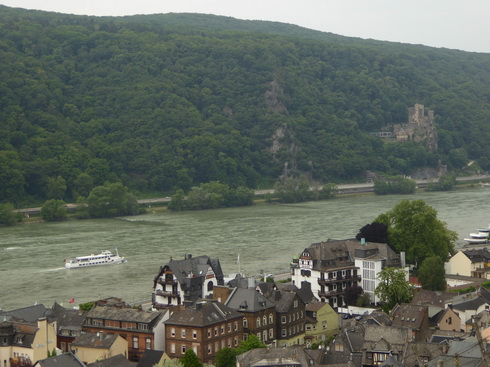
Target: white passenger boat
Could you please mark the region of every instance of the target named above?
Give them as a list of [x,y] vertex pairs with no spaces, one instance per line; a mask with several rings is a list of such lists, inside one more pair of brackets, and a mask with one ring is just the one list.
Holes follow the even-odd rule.
[[489,232],[485,231],[485,229],[479,229],[479,233],[470,233],[469,237],[468,238],[464,238],[464,241],[468,242],[468,244],[486,244],[488,241],[489,236]]
[[487,239],[485,238],[473,238],[469,237],[471,238],[464,238],[464,241],[468,242],[468,244],[483,244],[487,243]]
[[93,266],[107,265],[114,264],[119,264],[127,262],[126,258],[119,256],[116,248],[116,254],[114,254],[110,251],[106,250],[102,251],[100,254],[96,255],[83,256],[65,260],[65,268],[69,269],[78,268],[83,268]]

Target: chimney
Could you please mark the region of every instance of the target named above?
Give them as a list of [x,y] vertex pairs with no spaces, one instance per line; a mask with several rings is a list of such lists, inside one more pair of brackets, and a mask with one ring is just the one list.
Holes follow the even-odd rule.
[[364,245],[362,246],[366,245],[366,242],[365,238],[361,238],[361,245]]
[[276,289],[274,293],[274,297],[277,302],[281,297],[280,291]]
[[302,289],[306,290],[311,291],[311,283],[307,281],[302,281],[301,284],[301,289]]
[[406,266],[405,253],[403,250],[401,253],[400,251],[400,259],[401,267],[404,268]]

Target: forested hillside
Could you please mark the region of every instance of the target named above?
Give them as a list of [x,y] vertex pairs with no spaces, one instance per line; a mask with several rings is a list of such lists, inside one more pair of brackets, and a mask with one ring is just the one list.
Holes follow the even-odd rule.
[[[64,199],[71,200],[88,194],[92,188],[107,182],[121,182],[133,191],[172,194],[178,187],[186,191],[199,183],[219,181],[233,187],[243,185],[253,188],[273,182],[283,174],[303,175],[320,182],[337,182],[363,179],[367,169],[388,174],[410,174],[418,168],[447,164],[450,169],[459,169],[470,159],[485,170],[490,169],[490,55],[349,38],[277,23],[239,20],[208,15],[176,14],[126,17],[87,17],[0,7],[0,202],[11,202],[17,205],[53,198],[53,190],[64,190]],[[435,111],[439,140],[439,151],[429,152],[423,144],[387,142],[369,134],[390,124],[407,122],[407,107],[420,103]]]

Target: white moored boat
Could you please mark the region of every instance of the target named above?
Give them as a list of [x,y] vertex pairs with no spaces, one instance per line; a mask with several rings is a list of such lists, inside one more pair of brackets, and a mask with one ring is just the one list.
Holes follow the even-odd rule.
[[485,229],[479,229],[479,233],[470,233],[469,237],[468,238],[464,238],[464,241],[468,242],[468,244],[486,244],[488,241],[489,236],[489,232],[485,231]]
[[83,256],[65,260],[65,268],[69,269],[103,265],[118,264],[127,262],[126,258],[119,256],[116,248],[116,254],[114,254],[110,251],[106,250],[102,251],[100,254],[96,255]]

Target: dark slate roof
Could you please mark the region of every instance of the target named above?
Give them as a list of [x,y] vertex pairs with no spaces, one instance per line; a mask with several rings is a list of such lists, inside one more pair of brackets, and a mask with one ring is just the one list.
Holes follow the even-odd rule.
[[[30,346],[34,342],[35,336],[38,331],[37,322],[31,322],[33,323],[25,322],[16,322],[12,322],[14,331],[14,335],[12,345],[17,346],[25,347],[26,345]],[[20,342],[17,341],[20,337]]]
[[490,251],[486,248],[482,248],[484,249],[472,249],[464,251],[463,252],[470,260],[473,263],[489,262],[490,260]]
[[280,313],[284,313],[289,311],[293,306],[293,301],[296,295],[296,293],[287,292],[276,290],[275,294],[273,299],[271,299],[276,305],[276,311]]
[[38,361],[34,365],[34,367],[79,367],[84,367],[85,365],[77,356],[70,352]]
[[393,355],[389,355],[387,359],[381,364],[378,366],[383,367],[404,367],[404,364],[400,361],[397,360]]
[[369,324],[381,325],[390,326],[392,325],[392,321],[388,315],[384,312],[380,311],[374,311],[368,315],[364,317],[364,323]]
[[87,313],[86,317],[89,318],[112,320],[124,321],[150,324],[151,327],[157,320],[163,316],[163,312],[153,311],[144,311],[137,309],[128,308],[124,308],[106,307],[97,306]]
[[137,367],[152,367],[158,363],[159,363],[164,353],[163,351],[159,351],[155,350],[145,349],[145,350],[142,356],[137,365]]
[[354,266],[354,260],[349,249],[349,247],[353,249],[359,245],[359,241],[355,240],[327,240],[326,242],[314,243],[303,251],[308,253],[313,261],[313,269],[321,271],[336,269],[340,269],[352,267]]
[[84,321],[87,313],[79,310],[70,309],[62,307],[62,306],[55,302],[52,309],[55,318],[57,322],[58,329],[77,330],[81,330]]
[[412,299],[411,304],[418,305],[430,305],[439,306],[443,308],[445,307],[445,303],[454,297],[455,294],[450,292],[434,291],[421,289],[414,294],[414,298]]
[[39,304],[30,306],[9,311],[1,312],[0,310],[0,316],[6,315],[7,316],[11,316],[13,319],[26,321],[28,322],[32,322],[36,321],[41,318],[46,317],[50,321],[54,320],[54,316],[51,309],[46,308],[43,304]]
[[392,312],[393,321],[392,325],[400,327],[407,327],[413,329],[420,329],[424,320],[424,317],[427,313],[427,308],[423,306],[419,306],[410,304],[400,304],[395,307]]
[[487,303],[483,298],[477,297],[479,298],[474,298],[467,301],[456,304],[453,304],[453,309],[457,311],[475,310],[475,311],[481,306]]
[[243,314],[234,310],[230,307],[226,306],[221,303],[216,301],[207,300],[205,301],[199,302],[179,312],[174,313],[169,319],[165,321],[165,325],[181,325],[202,327],[240,318],[241,320],[243,318]]
[[381,259],[385,260],[384,266],[389,267],[397,267],[401,266],[401,261],[400,257],[388,244],[384,243],[378,243],[370,242],[363,245],[358,242],[357,246],[352,253],[352,248],[349,248],[353,257],[367,259]]
[[490,291],[487,289],[483,287],[480,287],[479,291],[480,297],[482,297],[489,305],[490,303]]
[[110,333],[105,333],[101,332],[95,333],[89,332],[91,333],[86,333],[76,337],[72,344],[73,346],[91,348],[105,349],[109,349],[117,339],[118,335]]
[[419,358],[423,361],[426,357],[430,360],[444,353],[444,349],[441,344],[421,342],[415,342],[413,341],[408,343],[408,346],[406,352],[405,357],[403,361],[406,366],[415,366],[419,364]]
[[269,366],[290,366],[294,365],[303,367],[314,366],[318,366],[321,362],[324,352],[321,350],[312,350],[304,348],[300,346],[292,346],[284,348],[261,348],[253,349],[237,356],[237,362],[244,367]]
[[244,312],[250,312],[252,313],[276,307],[275,304],[254,289],[235,288],[226,301],[225,305],[237,311]]
[[224,278],[219,259],[213,259],[205,255],[194,257],[188,255],[184,260],[175,260],[171,259],[165,266],[161,267],[160,271],[154,281],[154,288],[159,277],[162,276],[167,268],[171,270],[183,288],[184,291],[192,278],[195,283],[198,279],[201,284],[203,283],[209,268],[211,268],[214,273],[219,285],[223,285]]
[[131,362],[121,354],[102,360],[87,364],[87,367],[135,367],[136,363],[135,362]]
[[406,328],[390,326],[366,325],[365,329],[364,338],[363,349],[368,350],[393,350],[394,353],[402,355],[406,344],[408,340],[411,340],[411,334]]
[[462,366],[467,367],[486,367],[486,362],[481,358],[477,358],[459,357],[441,355],[428,362],[427,365],[429,367],[437,367],[441,366],[448,367],[458,367]]

